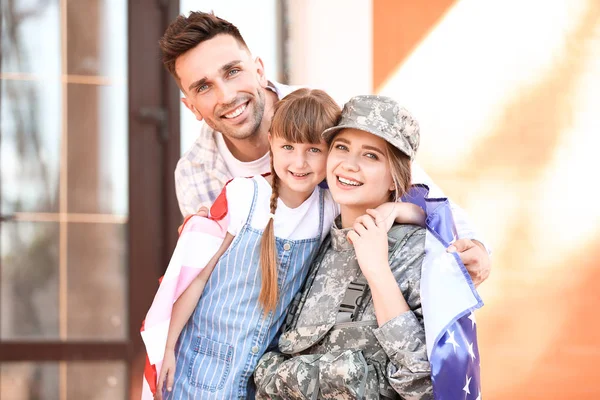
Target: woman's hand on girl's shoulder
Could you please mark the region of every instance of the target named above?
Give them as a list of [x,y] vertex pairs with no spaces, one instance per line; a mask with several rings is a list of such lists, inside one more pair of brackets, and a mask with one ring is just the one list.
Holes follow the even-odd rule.
[[374,274],[383,270],[390,270],[388,259],[388,232],[389,228],[385,221],[377,210],[367,210],[368,214],[361,216],[356,219],[352,230],[348,233],[347,238],[354,247],[359,265],[363,273],[367,279]]

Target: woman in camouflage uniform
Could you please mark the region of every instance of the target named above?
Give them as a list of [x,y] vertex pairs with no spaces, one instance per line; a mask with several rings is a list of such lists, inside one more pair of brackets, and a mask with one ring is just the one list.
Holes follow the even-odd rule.
[[388,233],[384,221],[385,217],[372,210],[382,203],[400,198],[411,185],[410,165],[419,144],[419,129],[415,120],[393,100],[380,96],[356,96],[345,105],[340,123],[324,132],[323,136],[330,144],[327,166],[327,179],[333,198],[340,204],[341,214],[332,227],[329,238],[322,244],[304,288],[290,311],[285,331],[279,339],[279,352],[268,352],[261,359],[255,372],[258,399],[368,399],[391,398],[419,399],[432,398],[432,386],[426,348],[420,297],[421,264],[424,258],[425,229],[412,225],[395,225]]

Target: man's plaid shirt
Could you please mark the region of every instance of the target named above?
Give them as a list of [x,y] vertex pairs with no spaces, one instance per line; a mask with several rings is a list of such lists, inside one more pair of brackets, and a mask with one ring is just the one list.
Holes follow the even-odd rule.
[[196,213],[201,206],[210,207],[221,192],[227,181],[233,178],[227,168],[224,160],[217,147],[214,137],[214,130],[203,122],[198,137],[192,146],[182,157],[178,162],[175,171],[175,179],[176,193],[181,212],[184,216]]

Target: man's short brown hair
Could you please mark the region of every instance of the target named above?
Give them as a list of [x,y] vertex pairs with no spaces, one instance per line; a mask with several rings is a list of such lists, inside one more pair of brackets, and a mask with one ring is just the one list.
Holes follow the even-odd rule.
[[230,35],[235,38],[240,45],[247,49],[248,48],[237,27],[231,23],[214,15],[214,13],[195,12],[191,12],[188,17],[180,15],[169,25],[159,43],[163,56],[163,63],[167,69],[173,76],[179,85],[180,79],[177,75],[175,68],[176,61],[178,57],[205,41],[209,40],[220,34]]

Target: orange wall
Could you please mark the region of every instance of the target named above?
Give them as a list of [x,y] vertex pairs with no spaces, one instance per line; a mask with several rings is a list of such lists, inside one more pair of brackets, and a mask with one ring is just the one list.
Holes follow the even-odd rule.
[[[564,9],[521,10],[518,1],[500,2],[494,5],[505,20],[504,28],[495,27],[493,13],[485,8],[493,2],[415,1],[373,0],[373,51],[374,89],[405,98],[423,120],[419,161],[452,198],[465,207],[494,248],[492,276],[479,289],[486,304],[477,314],[482,373],[482,392],[485,399],[600,399],[600,237],[597,182],[600,166],[595,145],[600,145],[600,83],[600,1],[565,2]],[[445,73],[444,57],[436,57],[436,51],[444,52],[450,47],[449,54],[457,54],[457,76]],[[441,146],[458,155],[448,155],[440,163]],[[426,91],[427,98],[420,100],[418,91]],[[510,39],[515,30],[522,36]],[[511,39],[517,49],[511,54]],[[460,47],[473,46],[463,52]],[[547,34],[536,36],[547,28]],[[447,101],[436,101],[439,95]],[[464,28],[468,33],[455,33]]]
[[410,54],[421,40],[443,16],[446,11],[457,0],[429,0],[425,3],[421,0],[373,0],[373,87],[376,91],[389,75]]

